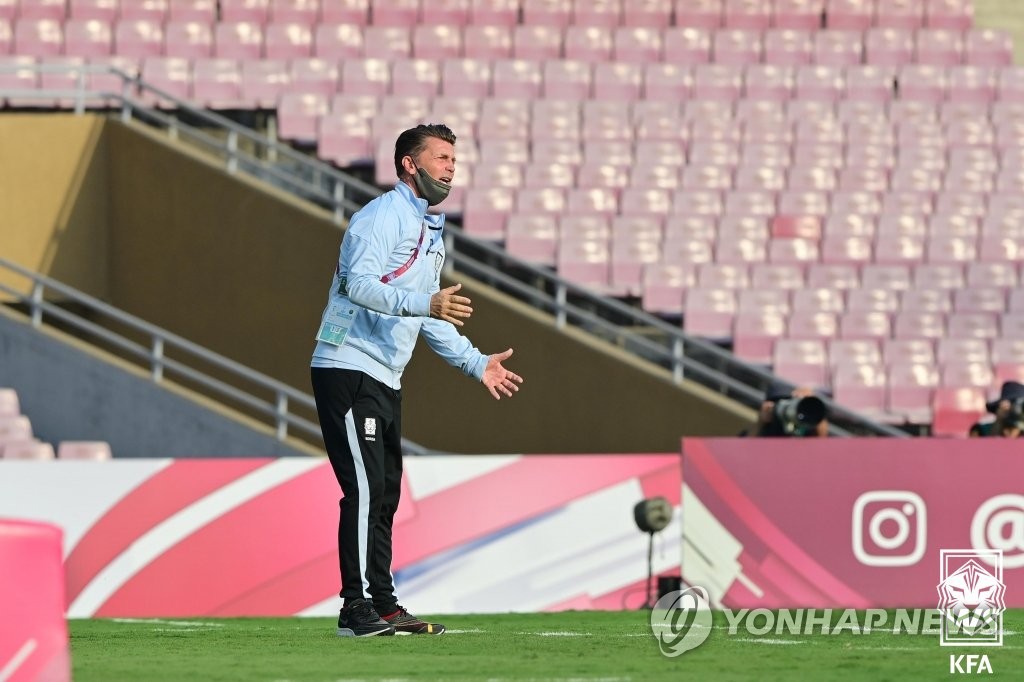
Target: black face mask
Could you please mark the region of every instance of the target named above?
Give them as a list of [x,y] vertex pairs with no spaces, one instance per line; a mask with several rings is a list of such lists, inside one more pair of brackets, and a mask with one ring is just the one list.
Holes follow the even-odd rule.
[[426,200],[429,206],[437,205],[446,199],[451,189],[452,185],[440,181],[433,178],[423,168],[417,168],[417,172],[413,177],[414,183],[420,196]]

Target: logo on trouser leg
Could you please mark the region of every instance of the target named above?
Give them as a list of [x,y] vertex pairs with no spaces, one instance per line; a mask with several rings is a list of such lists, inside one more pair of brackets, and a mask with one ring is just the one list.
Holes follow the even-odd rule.
[[364,439],[370,441],[375,441],[376,431],[376,419],[371,417],[372,418],[365,418],[364,423]]

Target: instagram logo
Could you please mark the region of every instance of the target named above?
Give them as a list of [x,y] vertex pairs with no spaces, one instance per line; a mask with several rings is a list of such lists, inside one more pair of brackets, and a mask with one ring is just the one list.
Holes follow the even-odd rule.
[[852,521],[852,549],[857,560],[864,565],[882,567],[897,567],[913,565],[923,557],[926,543],[927,522],[926,505],[920,496],[910,491],[885,490],[866,492],[858,497],[853,506]]

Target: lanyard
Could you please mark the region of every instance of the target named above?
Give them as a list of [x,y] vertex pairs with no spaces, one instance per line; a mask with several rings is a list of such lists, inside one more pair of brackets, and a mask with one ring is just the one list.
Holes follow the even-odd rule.
[[406,272],[414,263],[417,257],[425,235],[426,229],[425,223],[422,224],[419,240],[414,251],[408,260],[401,266],[393,272],[381,276],[380,281],[386,284],[397,278]]

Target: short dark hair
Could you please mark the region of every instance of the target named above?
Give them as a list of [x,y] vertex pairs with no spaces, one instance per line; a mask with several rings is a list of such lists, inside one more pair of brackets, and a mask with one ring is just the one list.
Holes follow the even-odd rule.
[[421,124],[413,128],[406,130],[400,134],[396,141],[394,158],[396,173],[399,179],[403,178],[404,170],[401,161],[406,156],[418,156],[426,147],[428,138],[437,138],[454,145],[456,141],[456,137],[452,130],[443,124]]

